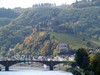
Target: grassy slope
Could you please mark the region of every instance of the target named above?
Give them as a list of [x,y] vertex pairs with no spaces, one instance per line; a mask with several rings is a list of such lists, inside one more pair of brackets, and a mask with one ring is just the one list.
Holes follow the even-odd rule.
[[75,35],[71,34],[65,34],[52,32],[51,33],[50,32],[51,36],[55,36],[55,37],[58,41],[60,43],[67,43],[68,44],[74,49],[81,48],[79,47],[87,48],[86,44],[88,40],[90,42],[91,42],[94,47],[99,46],[100,44],[97,42],[89,38],[86,38],[86,41],[82,41],[83,37],[78,35],[73,34]]

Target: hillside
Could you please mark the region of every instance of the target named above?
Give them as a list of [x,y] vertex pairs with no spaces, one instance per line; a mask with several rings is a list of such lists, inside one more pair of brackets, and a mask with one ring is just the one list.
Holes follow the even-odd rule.
[[[43,32],[38,32],[33,30],[33,31],[30,35],[26,37],[22,43],[17,43],[15,47],[11,49],[9,50],[11,51],[8,51],[9,56],[18,55],[24,54],[29,55],[56,55],[64,53],[62,54],[64,54],[73,53],[73,49],[77,49],[81,47],[86,48],[90,48],[88,47],[95,48],[93,47],[98,46],[100,45],[95,42],[94,44],[93,40],[90,40],[90,38],[85,38],[85,40],[83,40],[83,37],[78,35],[65,34],[52,32],[47,32],[41,31]],[[64,50],[64,52],[63,51],[59,49],[59,44],[63,44],[61,43],[66,43],[68,46],[69,51]],[[89,42],[90,44],[90,45],[88,44]]]
[[[95,48],[99,46],[100,44],[100,6],[88,6],[80,8],[75,7],[73,4],[72,5],[58,6],[36,6],[29,8],[24,9],[20,8],[14,9],[4,9],[2,10],[11,11],[10,13],[9,12],[6,14],[11,14],[12,15],[6,15],[0,17],[0,49],[1,53],[0,54],[6,54],[7,51],[9,51],[9,49],[15,47],[16,44],[18,43],[22,43],[24,39],[32,33],[34,28],[38,28],[36,29],[40,32],[43,31],[47,31],[51,33],[51,35],[57,35],[55,36],[59,43],[60,42],[65,42],[69,44],[70,44],[73,49],[76,49],[80,47],[87,47],[87,46],[91,48]],[[1,10],[0,12],[1,13]],[[12,11],[12,14],[11,13]],[[2,14],[3,15],[3,12]]]
[[[93,48],[97,48],[95,47],[100,45],[100,43],[99,43],[96,41],[90,38],[88,38],[84,36],[73,34],[69,34],[57,33],[53,33],[55,32],[51,33],[53,32],[49,33],[52,35],[50,36],[55,36],[55,37],[59,44],[60,43],[65,43],[69,44],[72,49],[77,49],[81,47],[86,48],[90,47]],[[90,46],[88,46],[88,43],[90,43]]]
[[0,8],[0,26],[2,26],[6,25],[10,23],[12,19],[16,18],[19,14],[16,12],[10,9]]
[[50,35],[48,32],[37,32],[33,31],[29,36],[25,38],[23,42],[20,44],[18,43],[13,49],[8,52],[9,53],[11,54],[9,55],[17,55],[21,54],[32,55],[57,55],[59,52],[58,48],[58,44],[57,39],[56,41],[53,37],[52,39]]
[[[100,9],[99,11],[100,7],[98,6],[91,7],[81,8],[68,8],[66,5],[66,8],[59,7],[55,6],[56,7],[34,7],[29,9],[23,13],[9,24],[16,26],[19,25],[20,27],[23,26],[25,27],[28,26],[36,27],[45,28],[51,29],[56,32],[71,33],[75,33],[79,34],[81,33],[85,35],[86,36],[94,38],[95,36],[95,39],[100,40],[99,36],[100,34],[100,13],[99,15]],[[44,12],[45,10],[45,14]]]

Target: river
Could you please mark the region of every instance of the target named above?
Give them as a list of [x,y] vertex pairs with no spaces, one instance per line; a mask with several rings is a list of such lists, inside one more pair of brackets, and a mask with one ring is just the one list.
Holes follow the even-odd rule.
[[3,71],[5,70],[1,71],[0,70],[0,75],[73,75],[71,73],[63,71],[58,71],[56,70],[50,71],[47,69],[37,68],[23,67],[17,67],[15,68],[10,68],[10,71]]

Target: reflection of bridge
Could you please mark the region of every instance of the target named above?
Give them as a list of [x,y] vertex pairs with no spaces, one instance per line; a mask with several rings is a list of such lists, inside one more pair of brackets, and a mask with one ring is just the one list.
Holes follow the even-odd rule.
[[5,71],[9,71],[9,67],[15,64],[22,62],[38,62],[46,65],[49,66],[50,71],[51,70],[53,70],[53,67],[58,64],[63,63],[70,63],[70,61],[38,61],[30,60],[32,61],[28,60],[22,60],[24,61],[20,60],[14,60],[16,61],[12,60],[9,60],[11,61],[5,60],[7,61],[0,61],[0,64],[4,66],[5,66]]

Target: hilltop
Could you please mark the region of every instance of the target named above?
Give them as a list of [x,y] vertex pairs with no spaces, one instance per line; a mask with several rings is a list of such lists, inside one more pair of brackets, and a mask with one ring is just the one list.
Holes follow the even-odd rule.
[[[6,8],[0,9],[1,10],[3,10],[3,11],[0,12],[3,16],[0,16],[0,49],[1,53],[0,54],[5,55],[7,51],[8,52],[10,48],[13,48],[17,45],[15,44],[21,43],[19,44],[23,43],[24,39],[30,35],[33,31],[34,28],[38,30],[39,32],[43,31],[47,31],[48,32],[52,35],[55,35],[56,39],[57,39],[58,43],[65,42],[69,44],[73,49],[76,49],[80,47],[84,47],[87,48],[87,47],[91,48],[95,48],[99,46],[100,44],[100,12],[100,6],[98,5],[96,5],[86,6],[83,2],[83,4],[86,7],[80,7],[82,8],[77,7],[77,5],[82,4],[82,1],[81,3],[78,3],[70,5],[52,6],[34,6],[30,8],[22,9],[24,8],[8,9],[4,9]],[[10,12],[6,13],[9,14],[12,13],[10,16],[8,15],[5,16],[6,15],[2,12],[5,10]],[[91,4],[95,2],[90,2]]]

